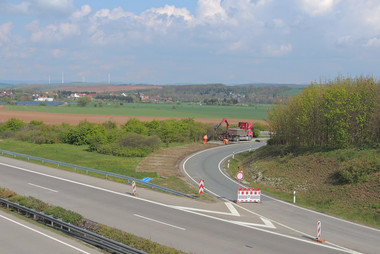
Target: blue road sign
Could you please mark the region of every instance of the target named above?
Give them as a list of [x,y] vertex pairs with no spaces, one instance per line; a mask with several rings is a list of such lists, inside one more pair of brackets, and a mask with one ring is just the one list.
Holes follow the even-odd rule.
[[146,177],[144,178],[140,181],[147,182],[148,182],[152,180],[154,178]]

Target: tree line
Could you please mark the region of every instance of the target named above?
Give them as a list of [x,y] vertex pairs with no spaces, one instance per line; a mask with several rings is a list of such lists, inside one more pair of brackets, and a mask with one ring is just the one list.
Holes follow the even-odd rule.
[[366,146],[378,147],[380,139],[380,82],[371,77],[348,78],[339,77],[334,80],[326,82],[313,83],[296,96],[279,103],[270,111],[268,116],[271,130],[273,133],[271,144],[281,144],[301,146],[316,146],[342,148],[352,146]]

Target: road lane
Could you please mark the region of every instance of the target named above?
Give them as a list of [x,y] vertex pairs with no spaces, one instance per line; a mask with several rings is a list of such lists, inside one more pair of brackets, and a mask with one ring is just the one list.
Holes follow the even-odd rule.
[[15,216],[0,210],[0,239],[1,253],[34,254],[48,253],[63,254],[79,254],[102,253],[95,248],[89,247],[78,241],[61,235],[21,219]]
[[[301,237],[316,237],[317,227],[317,221],[322,221],[322,237],[331,243],[364,253],[380,253],[380,248],[378,242],[380,238],[380,231],[376,229],[353,223],[320,213],[305,209],[295,205],[280,201],[262,194],[262,204],[242,204],[240,205],[264,217],[269,219],[276,225],[280,225],[288,227],[291,231],[295,232]],[[223,172],[225,168],[221,168],[221,161],[231,158],[232,154],[247,150],[251,148],[254,149],[266,144],[264,143],[240,142],[240,144],[229,145],[207,150],[187,158],[182,165],[189,176],[196,180],[204,178],[206,191],[210,191],[218,195],[231,201],[235,201],[237,196],[237,191],[240,185],[234,180],[229,178]]]
[[[195,253],[252,253],[253,248],[260,253],[302,253],[306,251],[310,253],[343,253],[333,248],[326,248],[307,240],[288,237],[278,234],[274,234],[269,231],[258,230],[247,225],[234,224],[235,219],[250,219],[249,217],[223,216],[207,213],[198,213],[172,207],[177,204],[194,204],[201,207],[208,207],[209,205],[192,200],[160,194],[157,199],[166,201],[165,203],[142,199],[145,195],[151,197],[159,194],[151,194],[140,189],[138,198],[127,194],[126,185],[119,184],[58,170],[1,157],[0,171],[1,175],[0,186],[7,187],[19,193],[36,196],[46,202],[79,212],[89,219],[112,226],[184,251]],[[144,220],[134,214],[186,229],[182,230],[149,220]],[[31,183],[59,191],[55,192],[27,185]],[[19,165],[19,167],[14,167],[9,164]],[[32,170],[43,174],[26,171]],[[220,217],[230,217],[225,219]]]

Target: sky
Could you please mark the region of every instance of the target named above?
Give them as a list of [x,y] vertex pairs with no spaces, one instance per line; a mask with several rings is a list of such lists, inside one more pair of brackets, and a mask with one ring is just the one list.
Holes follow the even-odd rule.
[[380,77],[380,0],[172,0],[168,1],[156,0],[0,0],[0,80],[34,82],[105,82],[129,84],[143,83],[156,84],[191,84],[222,83],[226,84],[271,83],[305,84],[333,79],[339,76],[351,77],[366,76]]

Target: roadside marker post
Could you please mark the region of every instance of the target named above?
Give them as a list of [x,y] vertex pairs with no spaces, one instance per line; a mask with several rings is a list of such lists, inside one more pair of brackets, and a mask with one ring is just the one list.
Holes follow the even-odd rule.
[[230,164],[230,160],[228,160],[227,168],[229,168]]
[[132,181],[132,187],[133,195],[137,196],[136,195],[136,185],[135,181]]
[[204,193],[204,180],[200,180],[199,185],[199,194]]
[[296,191],[294,191],[293,194],[293,202],[295,205],[296,201]]
[[313,239],[315,241],[323,243],[326,241],[322,239],[321,236],[321,223],[319,220],[317,223],[317,238]]

